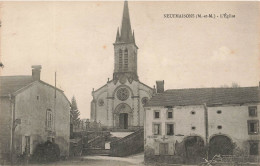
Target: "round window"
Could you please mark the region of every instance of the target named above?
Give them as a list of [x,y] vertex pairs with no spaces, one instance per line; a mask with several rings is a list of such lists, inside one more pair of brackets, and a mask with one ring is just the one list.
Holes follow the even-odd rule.
[[126,88],[122,88],[118,90],[117,93],[117,98],[122,101],[124,101],[128,99],[129,97],[129,92]]
[[146,104],[148,101],[148,97],[143,97],[142,100],[142,104]]
[[99,99],[98,101],[98,105],[101,106],[105,105],[104,104],[104,100],[103,99]]

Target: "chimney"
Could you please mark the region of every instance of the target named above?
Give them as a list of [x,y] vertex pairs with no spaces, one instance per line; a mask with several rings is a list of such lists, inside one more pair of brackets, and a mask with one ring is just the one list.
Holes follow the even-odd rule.
[[41,67],[42,69],[41,65],[33,65],[32,68],[32,77],[34,81],[40,80]]
[[164,91],[164,80],[160,81],[156,81],[156,85],[157,93],[163,93]]

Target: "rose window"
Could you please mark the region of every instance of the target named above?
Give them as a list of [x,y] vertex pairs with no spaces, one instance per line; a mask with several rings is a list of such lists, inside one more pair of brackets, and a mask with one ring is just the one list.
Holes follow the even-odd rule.
[[129,92],[126,88],[122,88],[118,90],[117,93],[117,98],[122,101],[124,101],[129,98]]
[[104,104],[104,100],[103,99],[99,99],[98,104],[99,106],[103,106]]
[[143,97],[142,100],[142,104],[146,104],[148,100],[148,98],[147,97]]

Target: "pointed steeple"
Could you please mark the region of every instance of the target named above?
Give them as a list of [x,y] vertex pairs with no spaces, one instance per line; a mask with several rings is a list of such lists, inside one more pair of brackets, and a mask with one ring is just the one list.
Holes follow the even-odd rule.
[[129,15],[128,2],[126,1],[124,1],[124,4],[123,15],[121,29],[121,42],[130,43],[128,42],[133,42],[133,38],[132,33],[130,19]]
[[[113,79],[115,84],[116,84],[118,80],[125,80],[126,77],[131,85],[133,80],[134,80],[138,81],[137,68],[137,52],[138,48],[136,45],[134,37],[134,31],[132,31],[131,26],[129,12],[128,6],[128,2],[124,1],[123,15],[122,19],[122,23],[121,27],[117,29],[116,40],[114,44],[114,55],[115,59],[114,64],[114,68]],[[122,83],[123,85],[123,82],[119,82]]]
[[116,43],[119,42],[120,42],[120,36],[119,32],[119,28],[118,26],[116,38]]

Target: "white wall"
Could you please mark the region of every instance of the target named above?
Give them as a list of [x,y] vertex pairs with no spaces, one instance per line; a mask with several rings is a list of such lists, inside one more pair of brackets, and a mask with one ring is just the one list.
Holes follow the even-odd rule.
[[[16,118],[21,118],[21,124],[17,126],[16,131],[16,135],[22,137],[22,151],[24,151],[25,141],[25,136],[30,136],[31,146],[31,154],[37,143],[45,142],[48,136],[48,132],[46,129],[46,110],[51,109],[55,117],[54,118],[53,129],[55,124],[55,129],[52,130],[56,132],[55,141],[60,146],[61,155],[69,155],[69,145],[70,123],[70,105],[64,95],[59,91],[55,91],[57,92],[56,105],[55,112],[54,109],[54,89],[48,86],[38,82],[33,84],[33,85],[17,95],[15,99],[16,99],[16,104],[15,108],[16,112]],[[37,96],[39,96],[39,100],[37,100]]]
[[[149,147],[154,149],[158,148],[156,143],[163,142],[175,143],[176,141],[181,142],[185,137],[190,136],[199,136],[203,139],[205,144],[206,139],[205,110],[203,105],[198,105],[196,106],[177,106],[173,108],[173,119],[171,120],[167,119],[167,108],[161,107],[147,107],[145,113],[145,145]],[[211,107],[207,107],[208,111],[208,142],[210,138],[218,134],[225,135],[232,139],[239,147],[244,149],[249,147],[248,140],[259,140],[259,134],[255,135],[248,135],[248,127],[247,120],[258,120],[260,115],[260,104],[257,105],[257,111],[258,117],[249,117],[248,108],[250,106],[256,106],[256,104],[246,104],[241,106],[239,105],[231,105]],[[165,132],[165,123],[172,122],[174,123],[174,135],[180,134],[185,136],[167,136]],[[153,123],[161,123],[161,128],[162,134],[158,136],[153,136]],[[160,119],[154,119],[154,110],[160,110]],[[217,114],[218,109],[222,111],[222,114]],[[196,129],[194,131],[190,128],[195,125]],[[164,135],[169,139],[164,140],[162,139]],[[222,129],[217,128],[218,125],[222,125]],[[195,114],[191,114],[191,110],[195,112]]]
[[[113,113],[115,109],[119,104],[124,103],[130,106],[133,111],[133,118],[131,122],[131,126],[143,126],[143,120],[144,110],[143,105],[141,101],[143,97],[147,97],[150,99],[152,95],[153,91],[148,87],[136,81],[131,82],[130,84],[127,80],[125,84],[122,84],[118,81],[117,83],[111,82],[96,91],[93,92],[93,97],[96,101],[96,108],[97,122],[101,121],[101,124],[105,126],[111,126],[115,125],[115,119],[113,122]],[[122,101],[118,99],[116,93],[119,88],[124,87],[129,90],[130,95],[128,99],[124,101]],[[98,102],[101,98],[105,101],[104,106],[100,106],[99,107]]]

